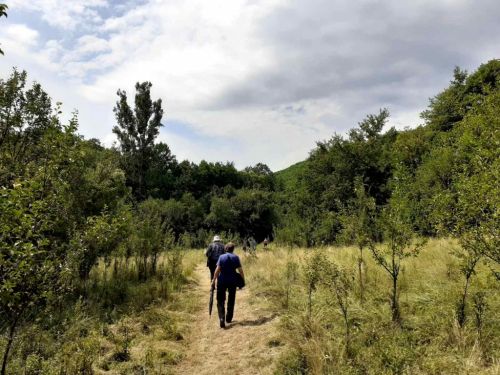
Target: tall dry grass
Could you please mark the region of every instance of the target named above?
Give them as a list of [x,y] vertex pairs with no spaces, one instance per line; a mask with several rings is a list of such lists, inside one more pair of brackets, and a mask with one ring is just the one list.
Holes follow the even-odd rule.
[[[275,374],[500,374],[500,316],[496,313],[500,307],[499,285],[486,264],[481,264],[471,282],[468,297],[466,325],[461,330],[457,323],[457,305],[462,293],[465,280],[461,273],[457,259],[452,253],[458,245],[454,241],[443,239],[430,240],[419,256],[405,260],[399,282],[399,298],[402,316],[401,326],[392,322],[390,306],[391,279],[366,251],[363,271],[365,298],[361,301],[357,270],[359,250],[352,247],[332,247],[317,249],[288,249],[272,248],[268,251],[260,251],[256,258],[245,258],[244,266],[256,303],[263,304],[281,315],[281,341],[289,348],[277,364]],[[331,261],[350,272],[353,276],[348,315],[351,337],[349,348],[346,348],[345,322],[336,298],[330,289],[320,285],[312,295],[312,316],[308,317],[308,291],[304,276],[304,265],[311,251],[321,251]],[[286,270],[287,262],[297,262],[299,266],[295,280],[291,287],[288,307],[286,302],[287,282]],[[476,296],[482,291],[486,304],[479,308]],[[481,330],[477,324],[482,309]]]

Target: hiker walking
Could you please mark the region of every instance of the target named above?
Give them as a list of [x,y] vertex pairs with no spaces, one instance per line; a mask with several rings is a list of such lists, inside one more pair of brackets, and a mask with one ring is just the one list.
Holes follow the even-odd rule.
[[[225,248],[226,253],[219,257],[214,277],[210,286],[213,288],[217,281],[217,294],[216,294],[218,314],[221,328],[225,328],[225,323],[231,323],[233,317],[236,293],[236,288],[244,286],[245,280],[241,263],[239,257],[233,254],[235,246],[233,243],[228,243]],[[226,292],[228,293],[227,310],[227,315],[225,310]]]
[[264,244],[264,248],[267,248],[268,242],[267,238],[265,238],[263,242]]
[[212,244],[210,244],[205,253],[207,260],[207,266],[210,270],[211,281],[214,277],[214,273],[216,269],[218,260],[220,256],[225,253],[224,247],[219,236],[215,236]]

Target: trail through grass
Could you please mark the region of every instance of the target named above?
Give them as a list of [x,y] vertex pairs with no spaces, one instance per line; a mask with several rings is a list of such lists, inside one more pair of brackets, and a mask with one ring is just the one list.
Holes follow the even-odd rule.
[[[183,361],[174,370],[175,374],[187,374],[191,375],[216,374],[220,375],[227,374],[235,375],[256,374],[272,374],[275,360],[282,352],[282,348],[274,338],[277,331],[278,317],[259,305],[252,303],[251,297],[252,289],[257,285],[252,285],[237,291],[234,318],[232,323],[227,325],[225,330],[219,327],[215,300],[211,318],[208,313],[209,291],[209,272],[203,261],[196,269],[195,274],[199,282],[192,292],[192,297],[196,302],[196,312],[192,317],[190,333],[187,339],[187,351]],[[243,266],[245,270],[245,259],[241,255]]]

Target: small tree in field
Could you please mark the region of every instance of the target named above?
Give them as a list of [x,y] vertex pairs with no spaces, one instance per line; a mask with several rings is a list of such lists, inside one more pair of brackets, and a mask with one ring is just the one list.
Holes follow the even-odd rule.
[[472,248],[467,246],[463,247],[463,246],[454,252],[455,256],[459,259],[460,263],[460,272],[465,278],[464,288],[460,298],[457,303],[457,309],[456,314],[459,327],[462,328],[466,322],[467,316],[466,310],[467,302],[468,289],[471,277],[475,274],[475,269],[482,256],[479,252]]
[[167,230],[166,225],[162,219],[162,215],[164,207],[161,200],[156,200],[151,198],[138,205],[137,216],[133,228],[132,240],[138,268],[139,272],[139,279],[146,279],[150,274],[153,275],[156,273],[156,269],[158,258],[161,252],[165,251],[167,247],[172,246],[171,242],[173,242],[171,231]]
[[325,274],[322,282],[326,285],[337,300],[338,305],[342,312],[345,324],[346,332],[346,351],[349,352],[350,338],[349,308],[349,297],[352,287],[353,275],[348,271],[339,267],[334,263],[327,262],[325,269]]
[[425,240],[420,241],[416,241],[416,235],[413,229],[411,217],[411,204],[409,198],[409,190],[410,186],[404,173],[400,172],[396,174],[394,189],[391,198],[388,204],[383,210],[379,220],[379,224],[383,232],[384,243],[380,245],[370,242],[370,248],[376,261],[390,276],[392,283],[391,303],[392,319],[395,322],[399,322],[401,317],[398,299],[398,280],[401,269],[401,265],[404,260],[413,256],[417,256],[420,250],[425,245]]
[[293,283],[296,282],[299,268],[298,263],[292,260],[293,249],[297,241],[305,241],[302,237],[303,234],[297,220],[291,220],[283,226],[274,228],[274,235],[275,243],[279,245],[287,248],[287,261],[285,271],[286,281],[286,308],[289,309],[291,292]]
[[367,194],[366,190],[361,178],[356,178],[355,183],[355,189],[356,197],[351,202],[347,211],[341,217],[344,228],[343,235],[348,243],[353,243],[358,247],[360,254],[358,261],[358,267],[360,290],[361,302],[364,298],[364,294],[362,270],[364,264],[363,251],[369,245],[371,237],[372,219],[376,206],[374,199]]
[[285,274],[287,282],[286,287],[286,308],[289,309],[290,300],[291,288],[293,284],[297,281],[299,269],[299,264],[296,262],[289,260],[286,264]]
[[309,257],[305,265],[304,270],[304,275],[308,288],[309,314],[310,318],[312,314],[312,294],[314,290],[316,290],[317,285],[320,283],[326,262],[324,255],[318,251],[315,251],[312,256]]

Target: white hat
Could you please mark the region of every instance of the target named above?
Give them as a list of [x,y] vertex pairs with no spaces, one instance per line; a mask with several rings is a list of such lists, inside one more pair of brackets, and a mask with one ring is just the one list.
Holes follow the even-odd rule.
[[221,241],[221,240],[219,236],[215,236],[213,241],[216,242],[217,241]]

